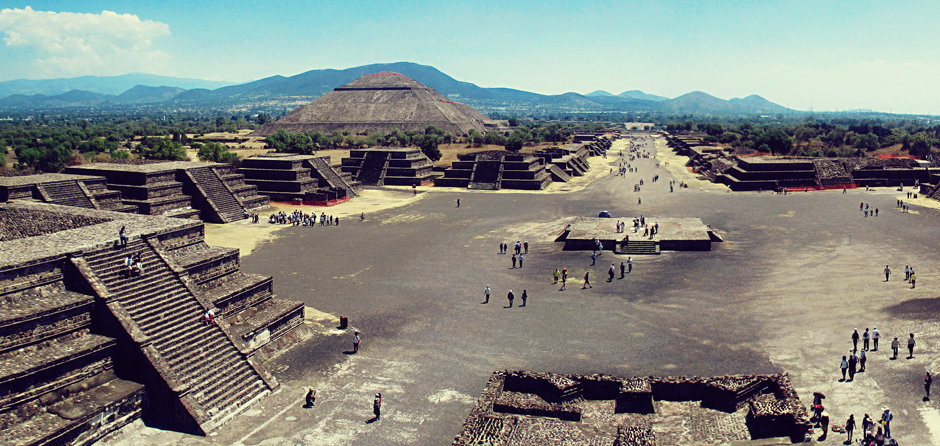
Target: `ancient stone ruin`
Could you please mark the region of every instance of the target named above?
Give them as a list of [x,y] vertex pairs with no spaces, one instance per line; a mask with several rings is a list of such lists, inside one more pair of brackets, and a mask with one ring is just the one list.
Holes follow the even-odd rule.
[[363,185],[377,186],[388,185],[407,186],[429,184],[433,179],[432,163],[420,149],[412,148],[368,148],[351,150],[349,157],[343,158],[341,170]]
[[340,203],[358,195],[359,182],[353,179],[351,174],[338,172],[329,162],[329,157],[319,157],[312,155],[271,154],[244,159],[238,172],[245,177],[244,181],[258,189],[258,193],[269,197],[272,201],[300,203],[314,205],[330,205]]
[[453,443],[457,446],[484,445],[634,445],[638,446],[727,443],[757,439],[780,438],[788,442],[802,442],[810,427],[807,413],[786,375],[738,375],[711,377],[643,377],[623,378],[606,375],[579,375],[509,371],[498,371],[493,374]]
[[[4,307],[0,319],[0,437],[22,444],[87,444],[140,417],[157,425],[199,434],[209,433],[279,387],[267,369],[264,360],[310,335],[302,303],[275,297],[271,278],[240,272],[238,250],[205,245],[202,222],[20,201],[0,204],[0,301]],[[140,255],[143,271],[129,272],[124,262],[128,255]],[[129,240],[125,247],[117,241],[120,228],[125,226]],[[203,317],[211,309],[215,310],[217,324],[206,324]]]
[[68,167],[66,173],[96,176],[103,178],[109,190],[119,192],[123,204],[135,207],[140,214],[188,218],[200,218],[206,222],[225,223],[242,219],[246,210],[260,209],[268,205],[268,198],[258,194],[256,187],[246,184],[243,176],[233,171],[232,166],[226,164],[194,162],[172,161],[168,162],[123,163],[97,163]]
[[900,185],[911,186],[917,183],[937,183],[940,176],[940,168],[930,167],[928,163],[916,159],[900,158],[792,157],[752,156],[733,155],[692,135],[667,135],[667,143],[679,154],[690,158],[688,166],[711,181],[728,185],[733,190],[776,190],[783,189],[800,190],[837,189],[870,186],[874,187],[883,186],[895,187]]
[[538,190],[543,189],[552,182],[552,175],[547,168],[544,159],[533,155],[503,151],[484,151],[458,155],[458,160],[453,163],[451,168],[444,170],[444,176],[435,180],[435,186],[456,187],[487,190],[512,189],[519,189]]
[[463,135],[473,130],[483,133],[490,120],[469,106],[449,99],[431,88],[421,84],[406,76],[397,73],[383,72],[362,76],[349,84],[338,87],[309,104],[299,108],[275,122],[264,125],[252,134],[258,136],[267,136],[281,130],[289,132],[310,132],[331,133],[335,131],[362,134],[376,133],[387,134],[395,130],[424,132],[428,126],[433,126],[455,135]]

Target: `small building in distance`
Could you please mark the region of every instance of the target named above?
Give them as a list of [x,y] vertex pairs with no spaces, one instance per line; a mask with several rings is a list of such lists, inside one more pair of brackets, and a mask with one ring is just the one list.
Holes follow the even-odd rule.
[[309,104],[299,108],[275,122],[266,124],[253,132],[253,136],[268,136],[281,130],[292,133],[309,132],[331,133],[335,131],[362,134],[376,133],[387,134],[394,130],[405,131],[410,130],[422,132],[429,126],[434,126],[454,135],[463,135],[473,130],[483,133],[492,121],[466,104],[452,101],[433,89],[401,74],[388,72],[383,72],[362,76],[349,84],[338,87]]

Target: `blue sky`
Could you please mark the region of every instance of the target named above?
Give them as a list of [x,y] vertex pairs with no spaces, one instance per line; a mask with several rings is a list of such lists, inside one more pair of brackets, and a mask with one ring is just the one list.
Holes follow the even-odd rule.
[[0,2],[0,80],[143,72],[230,81],[246,81],[277,74],[290,75],[317,68],[344,68],[376,62],[411,61],[434,66],[457,79],[485,86],[503,86],[545,93],[640,90],[671,97],[698,89],[726,99],[755,93],[792,108],[824,110],[867,108],[892,112],[940,113],[940,27],[933,24],[940,15],[940,2],[798,1],[492,1],[453,2],[441,1],[130,1]]

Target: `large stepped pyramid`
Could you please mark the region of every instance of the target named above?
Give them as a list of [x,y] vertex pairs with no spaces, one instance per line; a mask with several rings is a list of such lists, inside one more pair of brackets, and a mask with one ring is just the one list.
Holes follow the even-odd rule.
[[[0,281],[0,299],[5,309],[0,319],[0,395],[0,445],[7,438],[17,438],[16,444],[87,444],[130,421],[143,416],[173,428],[199,434],[212,432],[279,386],[266,369],[263,361],[311,335],[303,322],[304,304],[274,296],[272,278],[240,272],[238,250],[205,245],[202,222],[145,216],[20,201],[0,204]],[[123,262],[127,255],[141,255],[144,274],[129,276]],[[131,241],[124,247],[114,241],[120,227],[126,227]],[[206,325],[202,318],[208,309],[216,309],[217,324]]]
[[502,189],[520,189],[537,190],[546,188],[552,181],[553,175],[547,168],[546,158],[529,154],[504,151],[483,151],[457,155],[459,160],[452,163],[452,167],[445,170],[443,176],[435,180],[435,186],[454,187],[463,187],[473,189],[497,190]]

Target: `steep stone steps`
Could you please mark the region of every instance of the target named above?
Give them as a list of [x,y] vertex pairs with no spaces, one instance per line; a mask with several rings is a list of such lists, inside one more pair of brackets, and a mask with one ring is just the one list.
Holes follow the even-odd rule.
[[52,203],[63,205],[90,208],[96,208],[91,201],[76,181],[60,181],[62,182],[42,183],[42,188],[50,198]]
[[636,255],[656,255],[660,254],[658,242],[650,240],[631,240],[626,243],[626,246],[620,245],[618,253]]
[[202,194],[202,198],[207,202],[212,204],[209,209],[204,209],[203,211],[209,211],[216,221],[225,223],[242,219],[244,210],[241,204],[236,197],[232,194],[219,177],[212,167],[198,167],[200,168],[189,169],[186,171],[198,186],[195,190]]
[[[239,411],[246,404],[270,390],[258,372],[239,351],[237,347],[218,325],[204,325],[201,319],[206,307],[190,291],[172,269],[150,245],[139,239],[130,242],[125,249],[110,249],[88,255],[85,260],[92,271],[140,331],[149,337],[164,366],[169,368],[187,388],[181,395],[189,395],[209,418],[192,415],[196,422],[210,429]],[[145,274],[128,278],[122,272],[124,255],[141,252]]]

